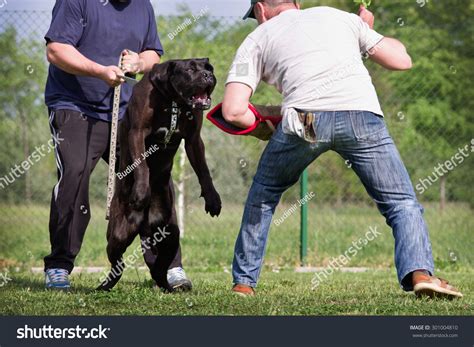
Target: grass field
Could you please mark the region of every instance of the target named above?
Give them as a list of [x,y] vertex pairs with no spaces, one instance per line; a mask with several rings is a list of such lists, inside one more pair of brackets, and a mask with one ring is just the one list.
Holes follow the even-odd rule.
[[[437,300],[419,300],[399,289],[393,266],[393,238],[382,218],[370,207],[345,206],[338,209],[322,206],[310,206],[308,265],[323,266],[349,248],[352,242],[363,236],[370,226],[378,228],[383,234],[370,243],[353,258],[348,266],[364,266],[372,269],[364,273],[336,273],[315,290],[311,290],[312,274],[295,273],[292,269],[299,264],[298,256],[299,248],[298,214],[294,214],[280,226],[272,226],[267,255],[257,297],[243,300],[230,294],[231,280],[230,269],[233,247],[240,221],[242,207],[224,209],[223,216],[213,220],[201,212],[203,206],[196,206],[188,210],[186,233],[182,241],[185,266],[196,287],[192,293],[165,295],[153,289],[148,273],[128,268],[124,278],[112,292],[107,294],[93,292],[99,281],[100,274],[77,274],[72,276],[74,290],[68,294],[47,292],[43,288],[42,275],[30,273],[30,267],[42,267],[42,258],[49,250],[47,226],[48,208],[36,206],[0,206],[0,273],[6,273],[12,279],[0,287],[0,314],[63,315],[137,315],[367,315],[474,315],[472,290],[474,289],[472,239],[473,232],[472,211],[451,204],[443,215],[433,209],[427,208],[427,216],[438,274],[456,284],[465,294],[464,299],[448,302]],[[93,207],[93,216],[76,266],[108,266],[105,251],[105,223],[103,209]],[[286,210],[283,206],[278,209],[277,217]],[[129,253],[137,247],[137,243],[129,247]]]
[[390,271],[383,270],[358,274],[338,273],[316,290],[311,290],[311,274],[298,274],[288,271],[278,273],[266,272],[263,276],[255,298],[241,298],[230,293],[231,275],[226,273],[206,273],[189,271],[195,283],[195,289],[192,293],[163,294],[151,287],[151,281],[145,279],[145,273],[137,273],[130,271],[111,293],[98,293],[91,291],[98,282],[98,276],[94,275],[73,276],[74,290],[69,293],[51,293],[43,289],[42,276],[33,276],[26,274],[14,274],[14,281],[0,289],[0,305],[2,315],[190,315],[473,315],[474,311],[472,291],[474,286],[469,274],[448,273],[450,280],[460,283],[463,290],[467,295],[461,300],[452,301],[417,299],[411,294],[398,290],[394,274]]

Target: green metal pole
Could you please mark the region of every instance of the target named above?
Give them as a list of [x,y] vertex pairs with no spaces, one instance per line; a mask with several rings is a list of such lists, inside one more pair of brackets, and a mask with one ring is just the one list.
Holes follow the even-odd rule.
[[[307,224],[308,207],[305,202],[301,207],[300,230],[300,261],[302,266],[306,265],[305,264],[305,260],[307,255],[308,229]],[[308,192],[308,173],[306,169],[301,176],[300,181],[300,196],[302,200],[307,194]]]

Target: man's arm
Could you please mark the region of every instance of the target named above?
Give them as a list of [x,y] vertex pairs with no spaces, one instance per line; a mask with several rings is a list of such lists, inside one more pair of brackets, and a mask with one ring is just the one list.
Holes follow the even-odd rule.
[[[387,69],[402,71],[411,69],[412,65],[411,57],[408,54],[405,46],[399,41],[393,38],[385,37],[373,47],[368,50],[369,58],[380,65]],[[359,12],[359,16],[372,30],[374,26],[375,18],[372,12],[361,6]]]
[[239,48],[237,52],[229,72],[226,84],[223,103],[223,116],[225,120],[233,125],[243,129],[248,128],[254,124],[256,119],[255,116],[248,107],[250,98],[255,91],[261,79],[262,71],[262,51],[259,45],[249,36],[244,41]]
[[55,65],[64,71],[74,75],[95,77],[101,79],[106,82],[109,86],[114,87],[122,83],[124,81],[117,77],[123,73],[117,66],[106,66],[96,63],[82,55],[74,46],[67,44],[55,42],[50,42],[47,46],[47,58],[50,63]]
[[139,54],[140,59],[143,61],[143,68],[142,72],[145,73],[145,72],[149,72],[155,64],[159,64],[161,60],[161,58],[159,54],[155,51],[148,50],[143,52]]
[[55,65],[64,71],[74,75],[95,77],[104,80],[110,87],[115,87],[124,81],[117,76],[130,72],[134,73],[144,73],[150,70],[156,64],[160,62],[160,57],[156,51],[145,51],[139,54],[133,52],[123,51],[124,56],[123,63],[124,67],[123,71],[116,66],[105,66],[94,62],[83,55],[72,45],[55,42],[50,42],[47,46],[47,58],[50,63]]
[[399,41],[393,38],[385,37],[378,44],[368,51],[369,58],[373,61],[387,69],[391,70],[400,71],[408,70],[412,68],[412,60],[407,51],[404,45]]
[[240,128],[246,129],[255,123],[255,116],[248,106],[252,93],[252,89],[244,83],[233,82],[235,83],[228,83],[225,88],[223,104],[223,116],[226,121]]

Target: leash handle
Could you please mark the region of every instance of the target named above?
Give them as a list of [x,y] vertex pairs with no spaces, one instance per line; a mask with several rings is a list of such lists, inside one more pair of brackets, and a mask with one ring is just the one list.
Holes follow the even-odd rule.
[[[110,214],[111,205],[115,189],[115,180],[116,172],[115,174],[116,158],[117,132],[118,132],[118,123],[120,107],[121,91],[121,84],[114,88],[113,109],[112,116],[109,158],[108,182],[107,193],[106,220],[109,220]],[[121,54],[118,66],[122,70],[122,63],[123,57]]]

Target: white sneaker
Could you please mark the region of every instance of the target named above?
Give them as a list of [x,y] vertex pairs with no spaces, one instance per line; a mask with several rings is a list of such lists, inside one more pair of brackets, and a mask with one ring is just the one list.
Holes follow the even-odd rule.
[[192,283],[187,277],[185,272],[183,268],[179,267],[174,267],[176,268],[169,269],[167,273],[167,279],[169,284],[172,288],[176,290],[189,291],[192,289]]

